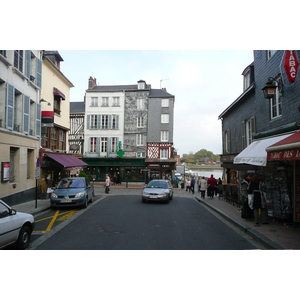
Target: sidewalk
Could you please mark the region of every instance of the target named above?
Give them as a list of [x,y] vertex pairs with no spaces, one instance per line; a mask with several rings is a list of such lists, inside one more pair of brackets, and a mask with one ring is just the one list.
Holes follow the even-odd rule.
[[[189,193],[182,189],[176,188],[174,190],[174,197],[188,197],[196,199],[199,202],[207,206],[222,216],[248,234],[254,239],[264,244],[267,249],[300,249],[300,225],[287,225],[283,222],[277,222],[270,219],[268,224],[255,225],[253,220],[248,220],[242,219],[240,209],[235,206],[216,197],[212,199],[207,198],[205,199],[200,199],[200,193],[196,192],[195,194]],[[26,212],[35,215],[42,211],[46,210],[50,208],[50,204],[49,200],[39,200],[34,200],[21,204],[13,206],[14,209],[20,212]],[[128,187],[126,189],[126,183],[122,183],[122,185],[117,185],[111,186],[111,194],[120,195],[134,195],[141,194],[144,183],[128,183]],[[95,196],[100,197],[105,195],[104,190],[103,183],[96,182],[95,185]],[[37,208],[34,207],[37,203]]]

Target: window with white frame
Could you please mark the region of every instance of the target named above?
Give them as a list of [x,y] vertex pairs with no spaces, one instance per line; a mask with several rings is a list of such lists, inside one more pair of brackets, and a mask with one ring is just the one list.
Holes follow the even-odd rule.
[[227,129],[227,130],[223,132],[223,153],[230,153],[230,129]]
[[112,106],[117,107],[121,106],[120,105],[120,97],[113,97],[113,99]]
[[107,138],[105,137],[101,137],[100,142],[100,152],[102,153],[106,153],[107,151]]
[[161,102],[161,106],[164,107],[169,107],[169,99],[162,99]]
[[143,146],[143,135],[141,134],[137,134],[136,137],[136,146]]
[[144,99],[140,99],[142,98],[138,99],[137,100],[137,109],[139,110],[143,110],[144,108]]
[[109,119],[108,115],[101,115],[101,129],[108,129],[108,119]]
[[244,91],[248,89],[250,85],[250,68],[248,68],[248,70],[244,73],[243,82]]
[[108,107],[109,105],[109,98],[107,97],[102,97],[102,99],[101,106],[104,107]]
[[112,153],[116,153],[117,151],[117,146],[118,138],[116,137],[112,137],[110,140],[110,148]]
[[168,156],[169,152],[168,149],[161,149],[160,152],[160,158],[163,159],[168,159],[169,157]]
[[253,139],[253,134],[254,134],[256,130],[255,117],[252,117],[242,122],[242,143],[243,149],[250,145],[252,143]]
[[90,115],[90,129],[97,129],[98,123],[98,117],[100,116],[96,115]]
[[95,137],[91,137],[90,140],[90,147],[89,152],[94,153],[97,151],[97,138]]
[[161,123],[169,123],[169,114],[161,114]]
[[15,67],[21,72],[23,72],[23,50],[14,50],[14,67]]
[[91,107],[97,107],[98,105],[98,97],[91,97]]
[[137,117],[137,128],[143,128],[144,126],[144,117]]
[[169,140],[169,131],[161,131],[161,142],[168,142]]
[[269,60],[277,51],[278,50],[267,50],[267,59]]
[[[271,113],[270,111],[271,119],[272,119],[276,118],[282,115],[282,109],[281,96],[278,88],[277,86],[276,90],[274,97],[270,99],[270,107]],[[275,84],[277,85],[277,83]]]
[[119,116],[117,115],[111,115],[111,120],[110,129],[119,129],[119,123],[118,125],[119,121]]

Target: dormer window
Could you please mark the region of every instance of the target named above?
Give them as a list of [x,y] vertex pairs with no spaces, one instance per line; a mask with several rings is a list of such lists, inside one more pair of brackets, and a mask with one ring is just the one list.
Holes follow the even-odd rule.
[[253,64],[252,64],[245,68],[245,69],[242,74],[243,76],[243,91],[245,91],[250,87],[253,82],[254,78],[253,77],[254,69]]
[[138,81],[138,89],[140,90],[144,90],[146,87],[146,82],[142,80]]

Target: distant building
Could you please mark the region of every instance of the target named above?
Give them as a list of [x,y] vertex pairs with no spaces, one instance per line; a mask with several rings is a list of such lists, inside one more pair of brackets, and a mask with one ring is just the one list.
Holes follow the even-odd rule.
[[89,172],[95,176],[96,180],[104,180],[106,174],[115,175],[119,173],[123,181],[144,181],[153,176],[163,176],[167,173],[172,173],[176,161],[172,157],[174,96],[163,90],[152,89],[144,80],[139,80],[135,85],[97,85],[95,78],[89,77],[89,87],[86,91],[85,98],[85,112],[86,124],[84,132],[85,141],[84,146],[84,161],[90,165]]

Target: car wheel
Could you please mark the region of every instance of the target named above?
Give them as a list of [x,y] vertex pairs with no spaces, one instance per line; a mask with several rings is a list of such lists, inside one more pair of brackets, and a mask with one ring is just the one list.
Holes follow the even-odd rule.
[[83,206],[83,208],[87,208],[88,204],[88,197],[87,199],[86,197],[85,202]]
[[18,249],[19,249],[23,250],[27,248],[30,242],[31,232],[31,230],[29,226],[25,225],[26,226],[23,226],[19,234],[18,239],[16,243],[17,250]]

